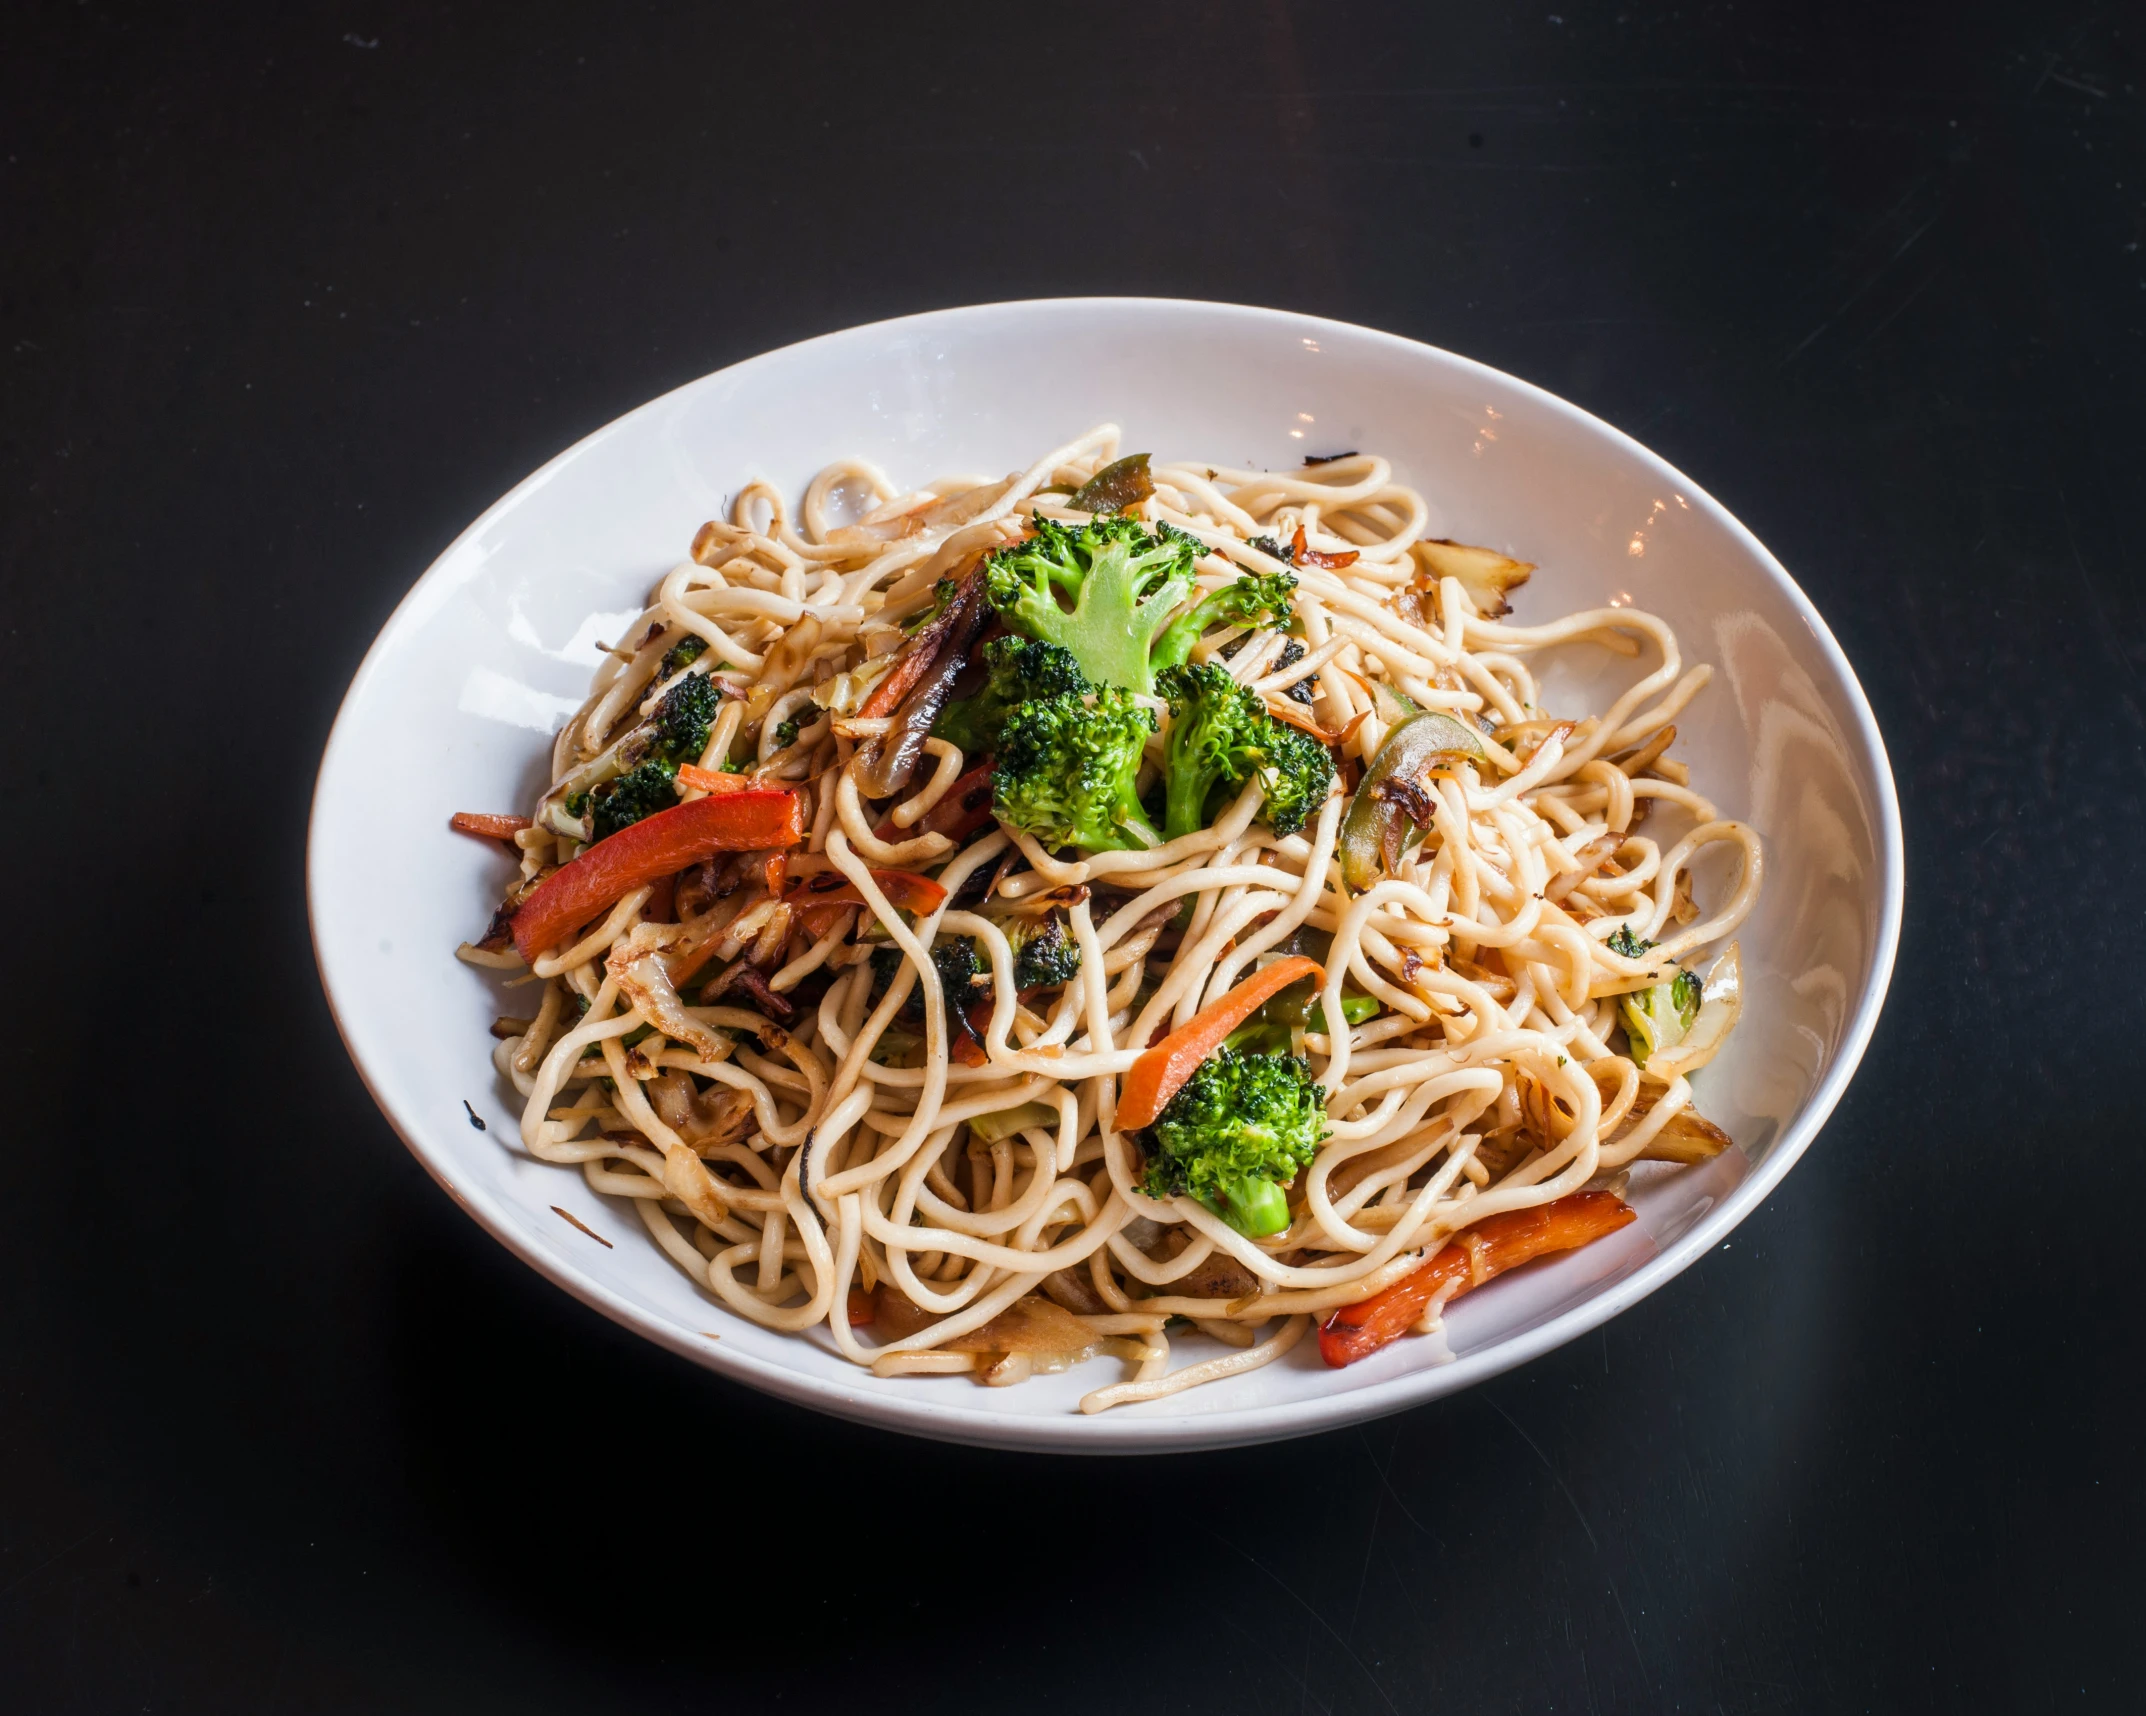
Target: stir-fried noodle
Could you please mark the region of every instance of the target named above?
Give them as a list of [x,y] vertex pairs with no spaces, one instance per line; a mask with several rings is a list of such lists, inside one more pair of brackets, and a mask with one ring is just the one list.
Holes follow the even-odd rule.
[[[1503,1266],[1476,1237],[1607,1185],[1637,1159],[1693,1162],[1727,1141],[1693,1111],[1687,1074],[1718,1049],[1740,1005],[1733,935],[1759,892],[1759,840],[1693,789],[1667,747],[1708,676],[1660,619],[1625,606],[1512,624],[1504,597],[1530,569],[1493,552],[1426,540],[1426,502],[1368,452],[1274,473],[1122,459],[1106,425],[1004,479],[949,478],[908,493],[859,460],[820,472],[796,509],[756,482],[661,581],[553,748],[554,785],[533,818],[466,818],[518,847],[522,869],[490,934],[463,957],[512,973],[494,1061],[524,1100],[521,1143],[632,1206],[674,1264],[742,1318],[822,1340],[881,1375],[970,1371],[999,1384],[1110,1352],[1131,1368],[1082,1402],[1091,1412],[1251,1370],[1288,1352],[1313,1324],[1385,1295],[1386,1334],[1433,1325],[1446,1298]],[[1104,612],[1102,535],[1078,528],[1109,512],[1118,544],[1176,554],[1186,574],[1114,641],[1073,635]],[[1545,652],[1583,643],[1630,660],[1629,683],[1593,714],[1544,709],[1535,672]],[[1085,543],[1097,592],[1084,619],[1078,577],[986,577],[1013,554]],[[1267,971],[1308,973],[1241,1018],[1227,1001]],[[1132,722],[1116,798],[1095,761]],[[1708,901],[1694,897],[1693,864],[1714,845],[1738,856],[1708,872]],[[1069,661],[991,640],[1072,636]],[[1198,604],[1249,575],[1268,600]],[[1182,721],[1238,722],[1203,753]],[[1055,663],[1076,687],[1043,695],[1032,676]],[[1214,1355],[1172,1365],[1172,1338]]]

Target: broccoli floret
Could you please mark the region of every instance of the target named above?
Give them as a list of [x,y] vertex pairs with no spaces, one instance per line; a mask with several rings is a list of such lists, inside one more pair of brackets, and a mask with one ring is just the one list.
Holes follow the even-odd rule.
[[1077,527],[1038,517],[1033,537],[995,552],[987,563],[987,594],[1010,628],[1032,638],[1068,649],[1090,682],[1150,693],[1154,682],[1149,647],[1163,621],[1193,589],[1193,568],[1203,550],[1197,540],[1164,524],[1152,531],[1127,517],[1099,517]]
[[1324,1089],[1312,1081],[1307,1061],[1290,1055],[1244,1053],[1226,1047],[1205,1061],[1163,1110],[1154,1125],[1144,1187],[1150,1196],[1192,1195],[1240,1232],[1255,1238],[1283,1231],[1290,1223],[1285,1187],[1311,1160],[1328,1131]]
[[1216,664],[1182,665],[1168,669],[1158,679],[1158,689],[1169,701],[1172,719],[1165,741],[1165,839],[1175,839],[1206,826],[1206,806],[1218,788],[1238,786],[1247,774],[1240,758],[1249,744],[1255,744],[1260,725],[1268,719],[1257,698]]
[[1269,717],[1260,772],[1265,797],[1260,815],[1278,835],[1288,836],[1299,831],[1329,796],[1334,778],[1333,756],[1325,744],[1312,735]]
[[1026,704],[1057,696],[1083,694],[1093,689],[1072,653],[1063,646],[1015,636],[994,637],[982,650],[987,681],[976,694],[950,705],[933,725],[932,734],[956,745],[972,757],[993,751],[1011,714]]
[[1294,548],[1271,535],[1255,535],[1249,539],[1249,546],[1286,565],[1295,565]]
[[1158,672],[1187,660],[1194,645],[1206,631],[1217,627],[1288,621],[1292,615],[1292,597],[1297,581],[1291,573],[1249,574],[1210,593],[1184,615],[1167,626],[1150,651],[1151,665]]
[[1629,926],[1621,926],[1608,937],[1605,945],[1612,951],[1628,959],[1638,959],[1655,944],[1651,941],[1636,937]]
[[697,674],[685,678],[664,695],[652,718],[654,733],[647,755],[660,756],[673,764],[696,762],[705,746],[723,695],[719,687],[705,675]]
[[674,780],[677,765],[659,759],[646,761],[591,794],[591,839],[599,841],[659,811],[673,807],[678,803]]
[[[806,719],[806,714],[802,710],[786,718],[776,726],[774,735],[776,749],[783,749],[795,744]],[[813,718],[817,718],[816,711]]]
[[688,634],[668,651],[661,660],[657,676],[658,682],[667,681],[700,657],[707,649],[706,640],[696,634]]
[[1073,845],[1090,850],[1139,849],[1160,843],[1135,793],[1145,740],[1156,729],[1155,717],[1123,689],[1105,685],[1094,694],[1093,705],[1070,693],[1028,704],[1014,712],[1001,733],[993,776],[994,812],[1002,823],[1032,834],[1047,846]]
[[1173,717],[1166,741],[1166,782],[1165,837],[1172,840],[1206,826],[1208,806],[1219,790],[1235,790],[1256,773],[1264,790],[1263,818],[1281,835],[1295,833],[1330,792],[1334,771],[1331,753],[1313,737],[1272,719],[1256,694],[1235,682],[1224,668],[1211,664],[1170,667],[1158,679],[1158,688],[1169,701]]
[[[667,692],[631,749],[632,766],[613,780],[598,785],[581,797],[589,815],[591,841],[600,840],[678,802],[674,780],[681,763],[697,762],[707,742],[722,693],[705,675],[689,675]],[[566,802],[570,814],[579,815],[571,795]]]
[[[987,970],[969,937],[961,936],[937,939],[929,953],[939,980],[950,1023],[964,1013],[968,1001],[982,992],[980,986],[972,987],[972,979]],[[877,1003],[900,970],[906,956],[898,946],[876,947],[869,958],[872,977],[869,992],[870,1002]],[[924,1019],[923,990],[921,984],[913,986],[896,1018],[920,1026]],[[965,1024],[952,1025],[957,1034],[965,1031]]]
[[1020,991],[1057,986],[1071,981],[1081,969],[1081,951],[1063,916],[1055,912],[1042,920],[1027,919],[1005,926],[1015,952],[1014,985]]
[[932,961],[940,981],[945,1002],[950,1008],[964,1004],[969,995],[972,980],[985,969],[971,940],[962,936],[936,941],[931,951]]

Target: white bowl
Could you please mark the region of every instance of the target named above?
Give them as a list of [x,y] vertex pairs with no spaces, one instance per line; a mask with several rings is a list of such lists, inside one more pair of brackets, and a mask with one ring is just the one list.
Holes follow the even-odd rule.
[[[1867,702],[1823,621],[1774,558],[1707,493],[1626,436],[1549,394],[1469,360],[1386,334],[1294,314],[1193,302],[1101,298],[978,306],[847,330],[743,362],[653,401],[564,452],[485,512],[423,575],[381,633],[350,688],[324,755],[311,818],[308,883],[316,955],[340,1030],[375,1099],[420,1161],[485,1228],[537,1269],[607,1315],[700,1364],[793,1401],[864,1422],[973,1444],[1142,1452],[1251,1443],[1357,1422],[1466,1387],[1597,1326],[1689,1265],[1758,1205],[1815,1136],[1852,1074],[1876,1021],[1894,958],[1902,906],[1902,838],[1893,782]],[[911,483],[954,471],[1005,472],[1106,419],[1123,424],[1126,448],[1253,467],[1292,468],[1305,453],[1377,449],[1431,500],[1433,533],[1502,548],[1541,566],[1518,600],[1523,621],[1627,599],[1664,616],[1718,676],[1679,728],[1695,783],[1766,840],[1768,886],[1741,936],[1748,1001],[1731,1047],[1695,1080],[1702,1107],[1739,1145],[1702,1168],[1651,1173],[1633,1189],[1639,1221],[1606,1241],[1495,1282],[1452,1307],[1443,1337],[1408,1339],[1342,1372],[1323,1368],[1311,1344],[1248,1377],[1090,1418],[1073,1411],[1078,1395],[1115,1375],[1115,1360],[997,1391],[963,1377],[874,1379],[816,1340],[765,1332],[730,1315],[659,1254],[637,1218],[519,1150],[513,1097],[492,1074],[487,1024],[501,1007],[496,983],[451,956],[486,923],[509,865],[496,851],[445,829],[454,810],[524,810],[546,781],[550,732],[583,697],[599,642],[613,642],[651,585],[746,478],[764,475],[792,497],[825,461],[859,453]],[[1553,688],[1578,699],[1606,654],[1578,650]],[[555,1205],[613,1244],[609,1250],[561,1218]]]

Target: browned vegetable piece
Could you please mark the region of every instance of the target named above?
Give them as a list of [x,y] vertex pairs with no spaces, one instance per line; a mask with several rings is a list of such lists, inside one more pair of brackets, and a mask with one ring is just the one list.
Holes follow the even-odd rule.
[[974,642],[989,618],[981,555],[962,578],[947,609],[913,636],[903,657],[874,690],[864,706],[865,716],[892,715],[895,724],[877,743],[859,771],[859,787],[871,798],[886,798],[906,786],[914,774],[931,727],[947,701]]
[[1073,1267],[1053,1272],[1040,1283],[1042,1291],[1070,1312],[1091,1315],[1106,1314],[1110,1308],[1101,1297],[1085,1267]]
[[1149,498],[1155,490],[1149,471],[1150,454],[1145,453],[1128,454],[1103,467],[1066,500],[1066,508],[1096,515],[1120,512]]
[[[1712,1159],[1733,1144],[1731,1137],[1688,1103],[1663,1125],[1638,1159],[1689,1165]],[[1628,1126],[1645,1118],[1651,1111],[1657,1098],[1652,1088],[1644,1084],[1627,1118]]]
[[1482,616],[1497,618],[1510,611],[1509,592],[1524,583],[1535,568],[1534,563],[1520,562],[1493,550],[1462,544],[1446,539],[1419,540],[1412,548],[1423,570],[1419,576],[1431,587],[1441,578],[1451,576],[1459,580]]
[[674,1069],[644,1084],[645,1093],[658,1116],[689,1145],[697,1150],[716,1148],[742,1138],[752,1117],[752,1100],[746,1092],[720,1083],[697,1093],[688,1074]]
[[1158,1290],[1170,1296],[1206,1299],[1237,1299],[1258,1291],[1262,1285],[1256,1275],[1228,1253],[1217,1250],[1181,1277]]
[[1021,1298],[980,1327],[943,1343],[942,1351],[1024,1355],[1031,1357],[1073,1356],[1085,1352],[1097,1339],[1077,1316],[1051,1300],[1033,1292]]
[[1485,756],[1480,736],[1456,718],[1441,711],[1421,711],[1402,720],[1389,731],[1355,791],[1339,835],[1343,877],[1350,889],[1363,892],[1398,865],[1408,825],[1426,826],[1433,810],[1424,782],[1429,773]]

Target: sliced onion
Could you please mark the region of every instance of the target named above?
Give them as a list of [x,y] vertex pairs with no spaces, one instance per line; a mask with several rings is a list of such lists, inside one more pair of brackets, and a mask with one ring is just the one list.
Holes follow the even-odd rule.
[[972,1116],[968,1123],[971,1136],[985,1143],[995,1143],[1027,1129],[1051,1125],[1058,1119],[1058,1110],[1040,1102],[1027,1102],[1008,1109]]
[[642,924],[606,960],[606,971],[616,981],[621,996],[667,1038],[689,1045],[709,1059],[721,1058],[728,1050],[710,1029],[691,1016],[674,986],[663,958],[664,943],[657,938],[656,926]]

